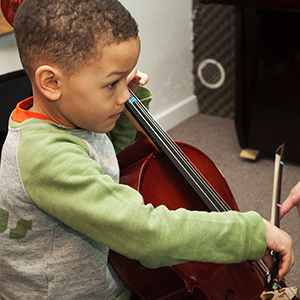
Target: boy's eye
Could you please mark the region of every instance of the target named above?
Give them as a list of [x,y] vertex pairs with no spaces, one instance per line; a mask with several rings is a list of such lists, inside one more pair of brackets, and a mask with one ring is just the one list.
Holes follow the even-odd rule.
[[108,84],[108,88],[112,89],[117,83],[118,81],[113,82],[115,83]]

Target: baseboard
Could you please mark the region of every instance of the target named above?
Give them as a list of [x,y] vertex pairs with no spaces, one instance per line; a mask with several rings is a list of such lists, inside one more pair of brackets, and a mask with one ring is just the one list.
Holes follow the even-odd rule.
[[162,112],[158,114],[153,116],[155,119],[165,131],[167,131],[174,127],[178,125],[185,120],[195,115],[199,112],[199,107],[197,99],[195,95],[190,96],[190,97],[183,100],[177,104]]

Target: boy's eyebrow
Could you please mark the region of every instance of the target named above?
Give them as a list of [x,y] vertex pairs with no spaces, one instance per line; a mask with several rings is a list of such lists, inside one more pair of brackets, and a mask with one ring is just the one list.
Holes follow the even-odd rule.
[[116,75],[121,75],[126,74],[129,72],[127,71],[122,72],[120,71],[116,71],[112,72],[105,77],[110,77]]

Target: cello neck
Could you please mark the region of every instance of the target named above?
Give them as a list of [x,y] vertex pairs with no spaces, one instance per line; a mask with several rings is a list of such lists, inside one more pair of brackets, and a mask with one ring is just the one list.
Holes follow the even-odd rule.
[[188,183],[193,190],[200,198],[208,211],[212,211],[221,212],[229,210],[228,206],[222,201],[218,195],[198,172],[190,161],[171,138],[154,119],[150,113],[138,99],[133,92],[129,90],[131,97],[125,104],[125,107],[143,130],[154,145],[158,148],[160,152],[164,154]]

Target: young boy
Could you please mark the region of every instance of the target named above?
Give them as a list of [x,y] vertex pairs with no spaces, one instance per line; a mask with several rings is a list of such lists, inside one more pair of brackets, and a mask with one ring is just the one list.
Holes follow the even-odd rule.
[[242,213],[236,212],[212,213],[182,210],[172,211],[163,206],[144,205],[142,197],[138,192],[127,186],[118,184],[119,172],[116,154],[134,140],[136,131],[123,112],[125,103],[129,98],[127,84],[147,106],[152,95],[142,86],[149,78],[135,69],[141,49],[137,25],[127,10],[116,0],[24,0],[15,16],[15,33],[22,63],[32,83],[33,97],[20,102],[10,118],[8,135],[2,153],[0,180],[0,294],[3,299],[124,299],[130,298],[124,285],[107,260],[109,248],[152,268],[177,264],[192,260],[225,263],[260,259],[272,249],[280,253],[282,257],[279,276],[285,275],[293,265],[292,241],[287,234],[271,225],[254,212]]

